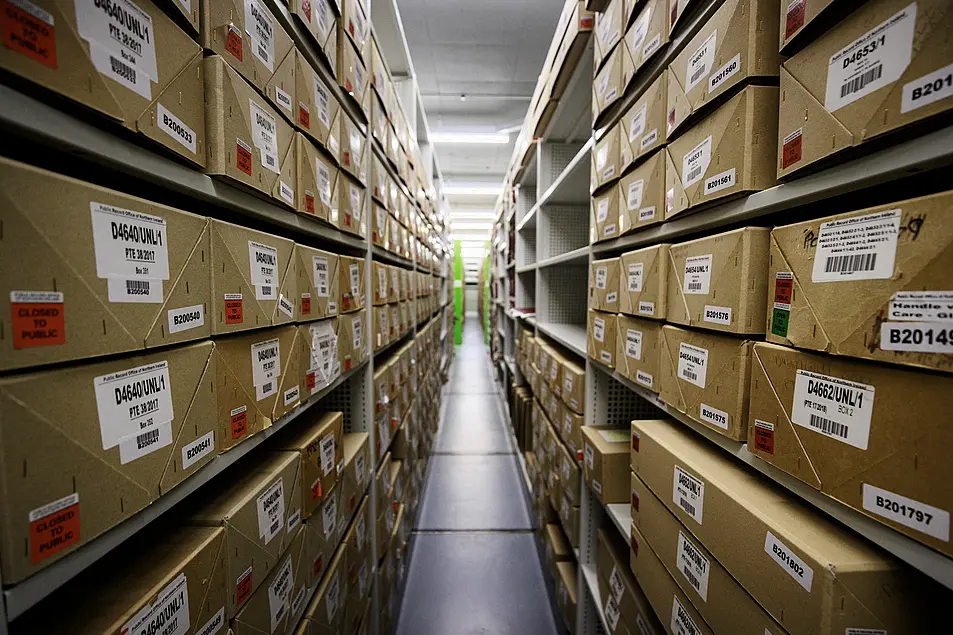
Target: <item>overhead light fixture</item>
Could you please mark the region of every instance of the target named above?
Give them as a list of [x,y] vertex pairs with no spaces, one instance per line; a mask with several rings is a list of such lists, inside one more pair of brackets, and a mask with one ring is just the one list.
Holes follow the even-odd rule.
[[429,138],[432,143],[457,144],[507,144],[510,140],[509,134],[495,133],[461,132],[431,132]]
[[500,194],[502,190],[502,184],[471,184],[444,185],[443,189],[443,193],[447,195],[475,195],[496,196]]

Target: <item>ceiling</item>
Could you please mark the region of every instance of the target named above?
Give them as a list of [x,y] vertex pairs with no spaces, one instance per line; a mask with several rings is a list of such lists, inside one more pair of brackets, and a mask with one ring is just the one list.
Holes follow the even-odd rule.
[[[435,147],[445,185],[456,186],[502,185],[517,133],[523,121],[560,14],[561,4],[558,0],[396,0],[431,132],[489,132],[510,131],[510,142],[504,145],[441,143]],[[474,211],[486,211],[486,225],[490,224],[496,194],[479,196],[448,194],[453,222],[455,210],[467,211],[466,223],[473,225]],[[480,238],[480,229],[471,232],[453,231],[458,238]]]

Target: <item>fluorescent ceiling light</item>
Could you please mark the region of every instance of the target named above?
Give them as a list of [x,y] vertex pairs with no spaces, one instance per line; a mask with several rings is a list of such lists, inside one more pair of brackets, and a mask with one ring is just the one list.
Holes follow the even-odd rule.
[[463,132],[431,132],[429,140],[433,143],[462,144],[507,144],[510,140],[509,134],[493,133]]
[[443,188],[443,192],[447,195],[477,195],[498,196],[502,190],[502,184],[458,184],[456,185],[447,185]]
[[453,224],[453,229],[456,231],[460,230],[463,231],[471,230],[478,231],[488,231],[491,229],[492,223],[466,222],[458,222]]

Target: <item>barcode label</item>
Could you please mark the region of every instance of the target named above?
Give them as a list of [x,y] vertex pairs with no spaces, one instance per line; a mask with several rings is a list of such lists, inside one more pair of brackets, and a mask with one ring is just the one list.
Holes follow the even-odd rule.
[[110,277],[107,282],[107,289],[110,302],[119,303],[163,303],[163,280],[130,279]]
[[706,255],[689,257],[685,260],[684,273],[684,278],[683,293],[688,294],[708,295],[710,291],[710,283],[713,265],[713,257],[711,253]]
[[129,66],[122,61],[110,55],[110,66],[113,73],[118,76],[126,80],[132,84],[136,84],[137,76],[135,69]]
[[859,76],[852,79],[841,86],[840,95],[842,98],[852,93],[860,91],[869,84],[882,76],[883,72],[883,67],[881,63],[877,65]]
[[673,502],[681,508],[699,524],[702,524],[704,504],[704,483],[677,465],[674,468],[673,497]]
[[829,436],[836,436],[845,439],[848,437],[848,426],[825,418],[818,415],[810,414],[809,425],[819,430]]
[[851,273],[861,271],[871,271],[875,268],[877,255],[876,253],[833,256],[827,258],[825,266],[825,273],[829,273],[833,272],[840,273],[844,272]]
[[706,39],[689,57],[687,61],[686,71],[685,92],[687,94],[704,78],[709,74],[714,59],[717,40],[717,30],[714,30]]
[[695,623],[688,612],[681,603],[677,595],[673,597],[673,604],[670,628],[671,632],[675,635],[701,635],[701,631]]
[[863,450],[867,449],[876,388],[871,386],[802,370],[797,370],[791,417],[793,423]]
[[120,452],[120,462],[124,465],[154,452],[171,444],[173,440],[171,422],[169,422],[123,439],[119,442]]
[[683,499],[679,499],[679,505],[689,514],[694,516],[696,512],[694,506]]
[[890,279],[893,275],[902,210],[896,209],[887,211],[853,217],[824,223],[820,226],[812,273],[812,282],[828,282],[849,280]]
[[695,183],[700,181],[710,165],[712,137],[708,136],[707,138],[693,148],[683,156],[682,167],[682,180],[683,188],[686,189]]
[[685,343],[680,343],[679,348],[678,377],[695,385],[701,388],[705,388],[707,379],[708,350]]

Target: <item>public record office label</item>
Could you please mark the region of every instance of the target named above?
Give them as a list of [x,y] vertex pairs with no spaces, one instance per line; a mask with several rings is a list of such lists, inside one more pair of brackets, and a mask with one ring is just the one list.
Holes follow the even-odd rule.
[[708,350],[685,343],[680,343],[679,348],[678,377],[695,385],[703,389],[706,387],[707,373]]
[[96,202],[90,202],[92,229],[97,271],[97,277],[102,279],[117,278],[145,280],[169,280],[167,224],[163,218]]
[[674,468],[673,501],[695,520],[698,524],[702,525],[704,504],[704,483],[677,465]]
[[707,602],[707,596],[710,567],[710,562],[701,551],[683,532],[679,531],[677,555],[677,568],[703,600]]
[[118,631],[124,635],[152,635],[158,633],[162,635],[185,635],[190,629],[188,587],[187,578],[184,572],[178,575],[174,580],[157,595],[156,601],[146,605]]
[[103,450],[115,447],[125,438],[136,435],[174,419],[171,385],[167,360],[93,378],[103,445]]
[[867,450],[876,388],[872,386],[798,369],[796,376],[794,395],[791,413],[791,422],[862,450]]
[[283,480],[280,476],[268,489],[257,498],[257,512],[260,538],[264,540],[266,545],[279,533],[284,524],[285,508],[283,490]]
[[897,209],[823,223],[820,227],[814,257],[812,279],[814,283],[874,279],[890,279],[893,275],[902,211]]

